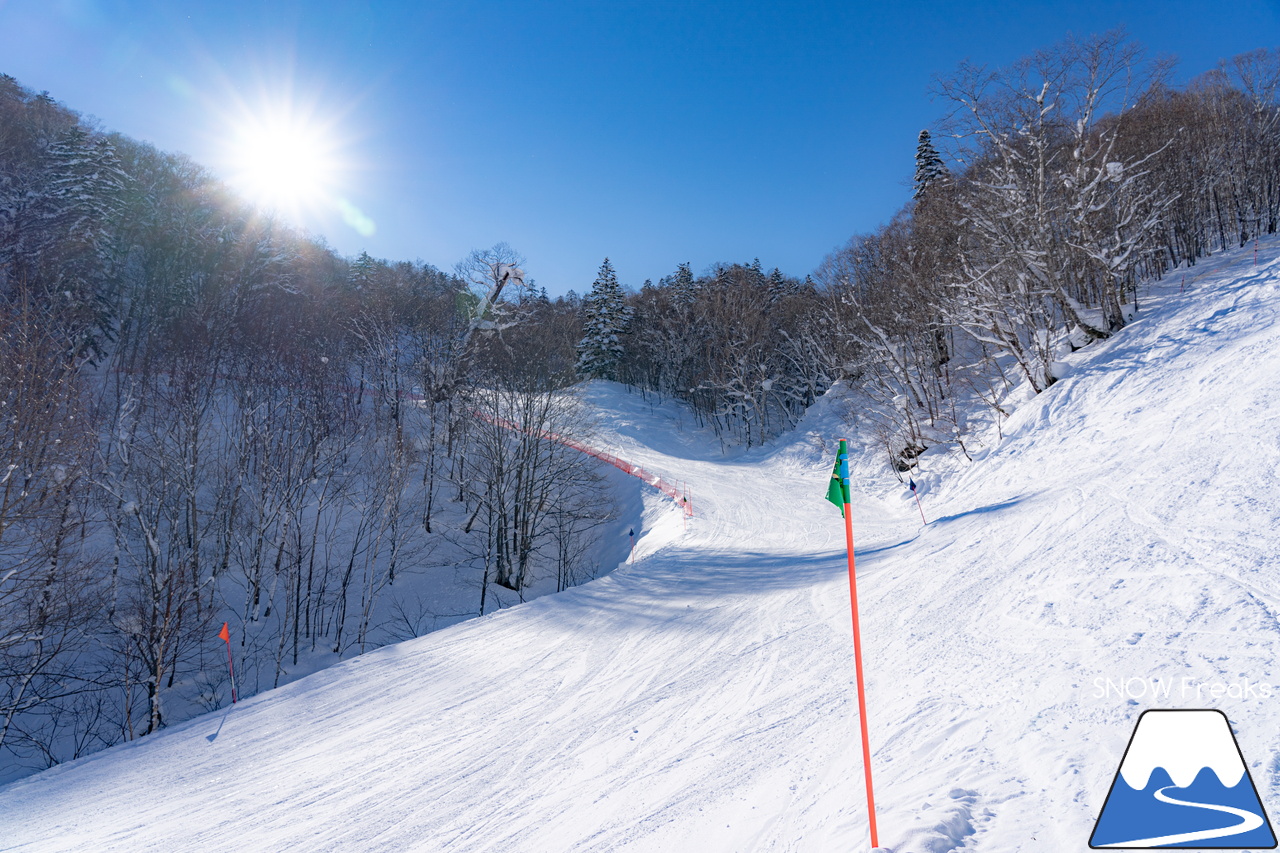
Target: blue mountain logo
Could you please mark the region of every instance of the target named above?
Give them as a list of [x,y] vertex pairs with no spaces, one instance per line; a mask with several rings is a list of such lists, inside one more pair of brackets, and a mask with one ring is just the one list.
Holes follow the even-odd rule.
[[1089,842],[1092,849],[1118,848],[1275,849],[1278,844],[1226,716],[1218,710],[1147,710],[1140,716]]

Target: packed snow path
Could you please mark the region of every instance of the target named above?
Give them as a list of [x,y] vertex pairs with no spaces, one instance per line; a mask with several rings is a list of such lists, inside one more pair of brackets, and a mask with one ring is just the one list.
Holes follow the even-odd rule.
[[[219,712],[0,789],[0,850],[249,850],[635,851],[859,850],[867,841],[841,521],[823,498],[841,425],[833,407],[822,404],[778,447],[725,458],[674,406],[653,406],[615,386],[594,385],[604,448],[692,486],[698,517],[686,523],[669,500],[650,498],[634,564],[599,581],[369,654]],[[1212,685],[1280,684],[1280,559],[1276,555],[1280,509],[1280,264],[1272,241],[1253,268],[1251,251],[1209,260],[1191,271],[1185,295],[1172,275],[1123,334],[1068,357],[1072,373],[1041,396],[1017,403],[1003,433],[968,464],[931,452],[918,476],[930,524],[922,529],[911,499],[868,457],[853,485],[870,723],[882,845],[900,853],[1083,849],[1137,716],[1147,707],[1220,707],[1230,717],[1264,803],[1275,814],[1280,786],[1280,693],[1212,696]],[[1167,697],[1106,694],[1099,681],[1155,678],[1174,685]]]

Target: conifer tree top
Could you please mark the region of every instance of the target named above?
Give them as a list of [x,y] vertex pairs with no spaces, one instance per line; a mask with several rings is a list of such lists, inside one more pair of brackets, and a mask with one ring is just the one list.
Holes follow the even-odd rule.
[[583,315],[584,335],[578,345],[577,371],[581,376],[616,379],[623,352],[620,337],[626,332],[632,312],[610,262],[607,257],[602,264],[592,289],[583,302]]
[[914,176],[915,191],[913,195],[913,199],[920,199],[929,187],[945,179],[947,172],[945,165],[932,143],[930,132],[926,129],[920,131],[918,138],[918,145],[916,155],[916,168]]

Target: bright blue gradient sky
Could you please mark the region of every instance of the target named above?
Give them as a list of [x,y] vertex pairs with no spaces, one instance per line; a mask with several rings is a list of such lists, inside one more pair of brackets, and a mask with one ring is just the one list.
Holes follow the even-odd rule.
[[[1125,2],[856,3],[557,0],[548,2],[310,0],[191,2],[168,0],[0,0],[0,70],[118,131],[192,157],[225,177],[233,167],[228,145],[244,115],[288,103],[322,126],[343,168],[325,200],[308,206],[302,224],[343,254],[424,260],[446,270],[470,251],[505,240],[527,257],[527,271],[550,292],[587,291],[606,254],[629,288],[670,273],[685,260],[699,273],[715,262],[753,259],[801,277],[853,234],[881,225],[908,200],[917,131],[935,125],[947,108],[928,94],[932,80],[966,59],[999,67],[1074,32],[1084,36],[1122,25],[1154,55],[1178,56],[1178,83],[1235,54],[1280,43],[1280,0]],[[341,215],[357,208],[377,229],[363,235]]]

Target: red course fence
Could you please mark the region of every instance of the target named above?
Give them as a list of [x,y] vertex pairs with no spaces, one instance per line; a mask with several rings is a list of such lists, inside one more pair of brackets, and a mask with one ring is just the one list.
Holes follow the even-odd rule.
[[[626,473],[638,478],[676,501],[688,518],[693,516],[691,493],[687,484],[679,481],[674,485],[642,468],[614,455],[599,451],[553,433],[542,431],[537,435],[547,440],[554,441],[614,466]],[[492,417],[473,409],[474,416],[516,432],[525,432],[521,427],[505,419]],[[360,387],[337,387],[332,389],[349,394],[378,393],[373,387],[361,385]],[[409,391],[400,391],[397,396],[407,399],[422,400],[421,396]]]
[[[612,465],[625,473],[632,475],[676,501],[687,517],[693,517],[693,508],[690,491],[687,484],[680,481],[673,484],[628,461],[614,455],[588,447],[573,440],[547,431],[539,431],[536,436],[560,444]],[[507,420],[476,412],[475,414],[485,420],[515,432],[526,432],[520,426]]]

